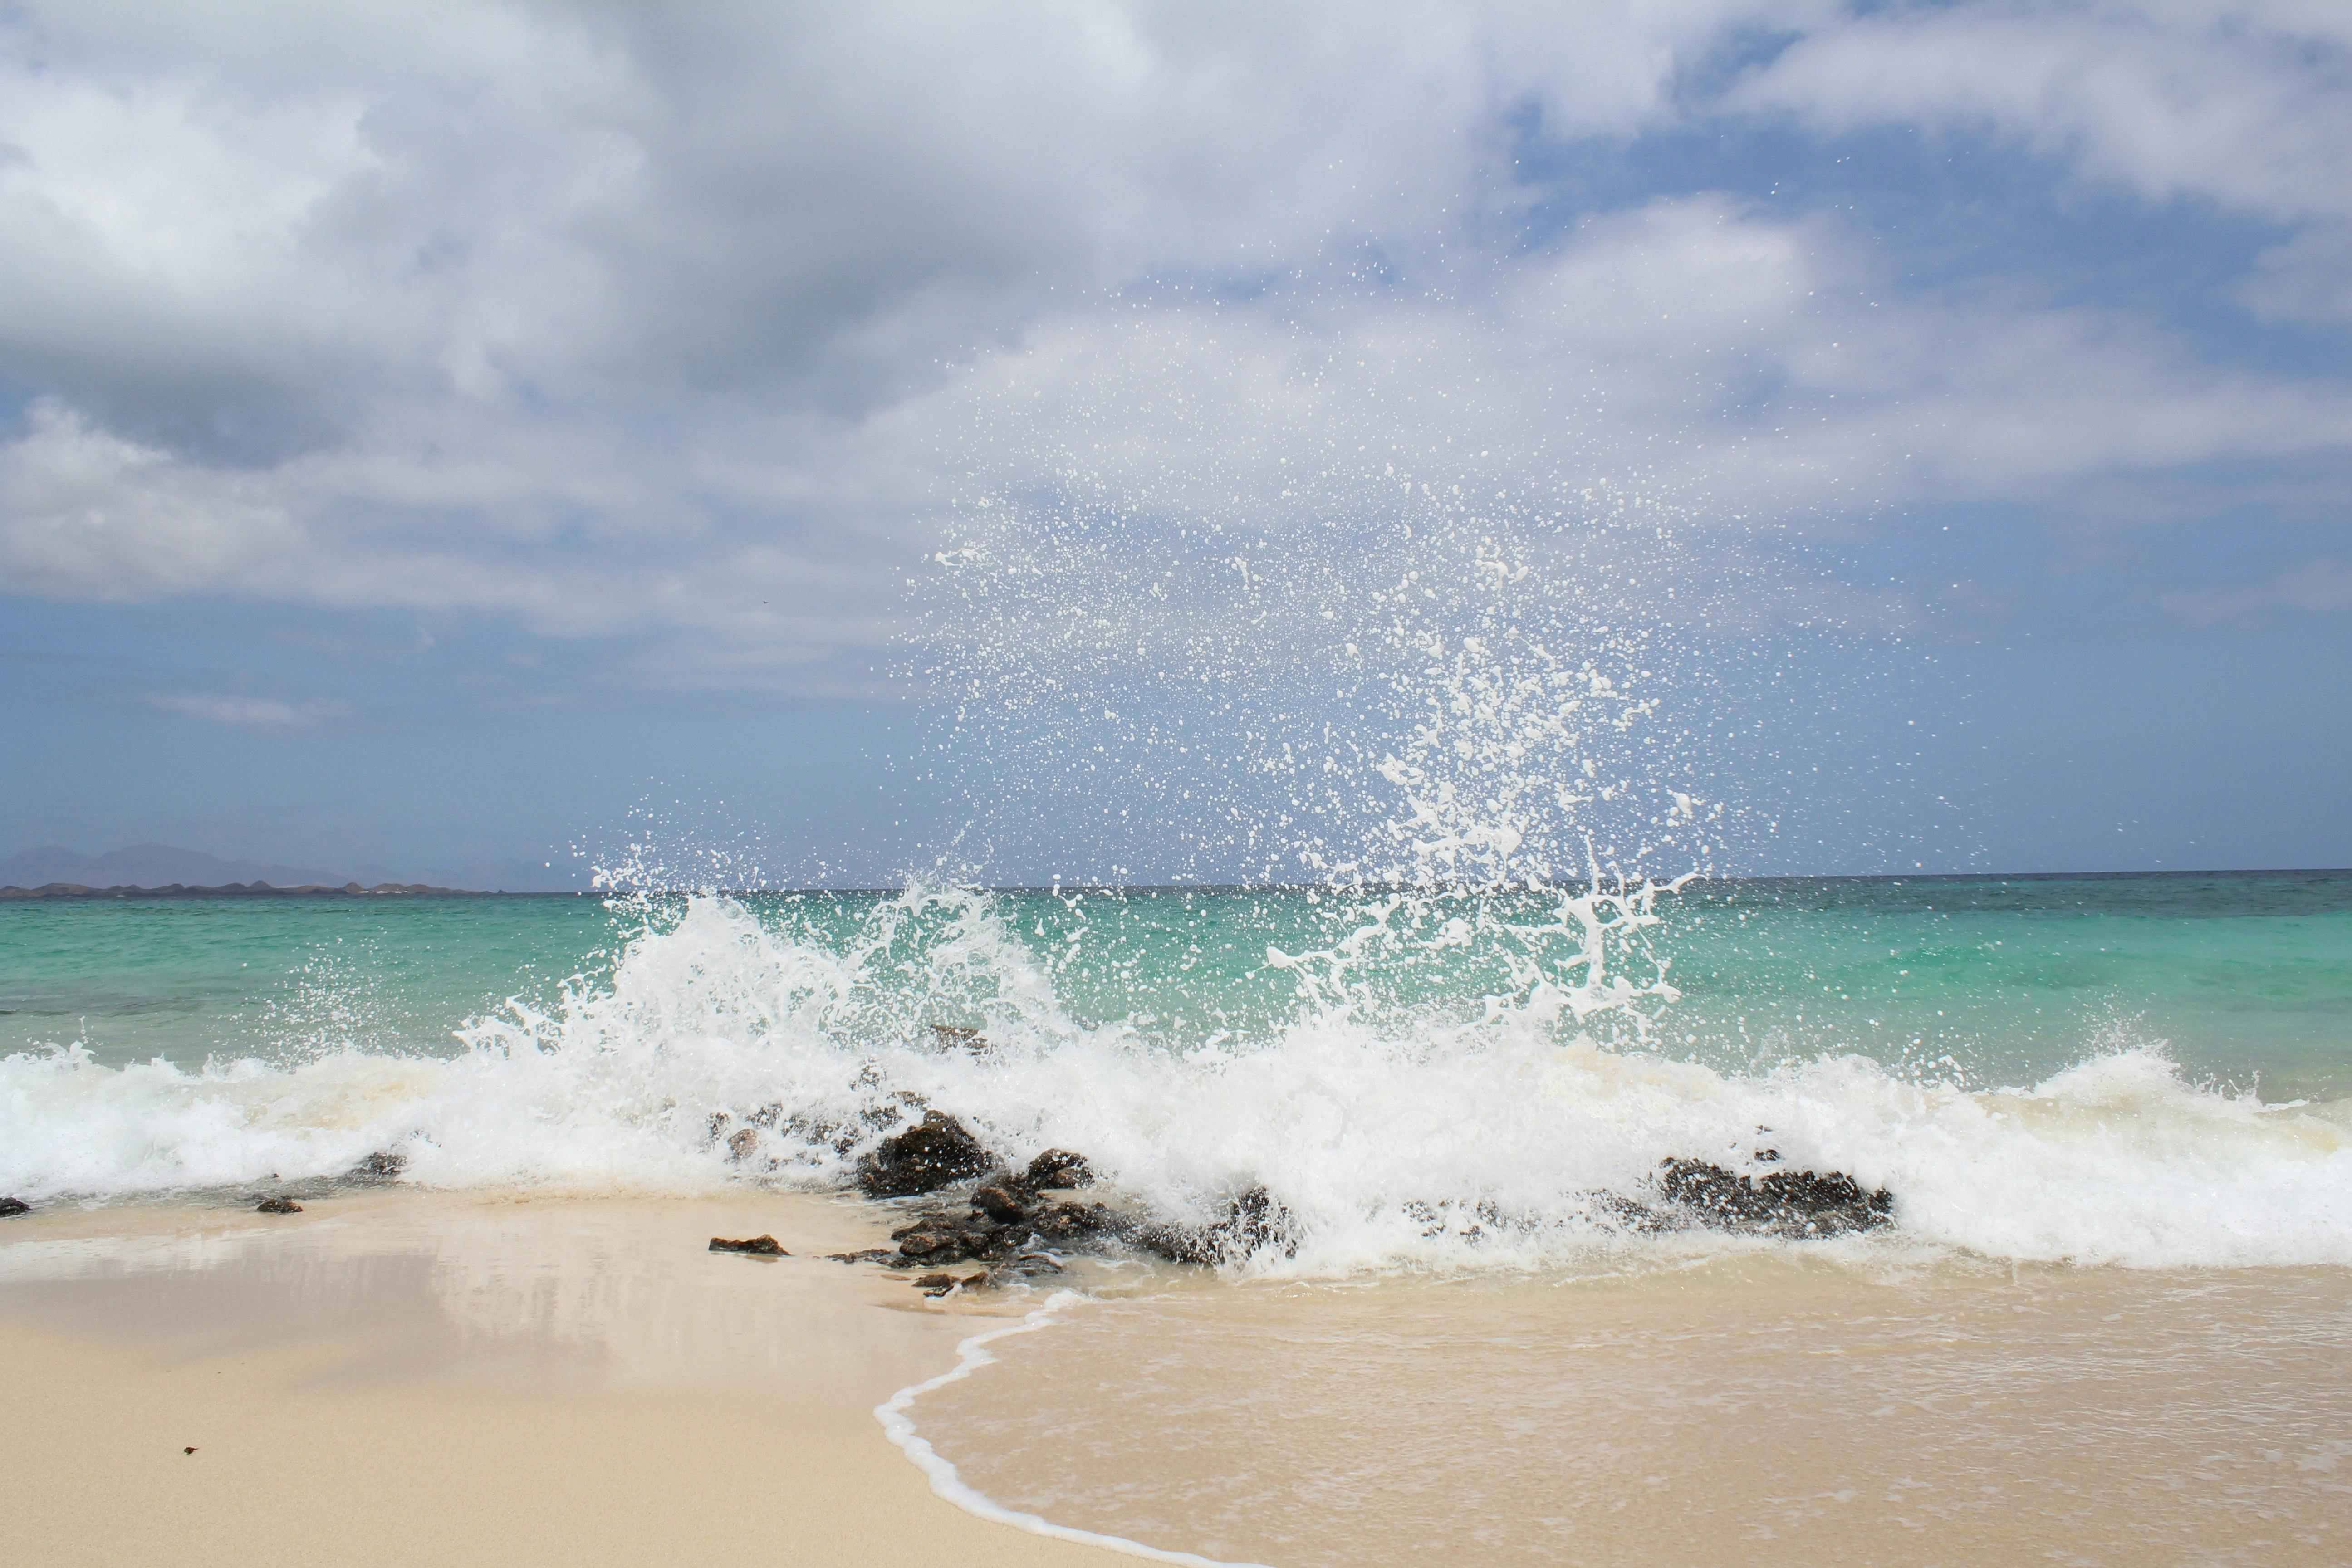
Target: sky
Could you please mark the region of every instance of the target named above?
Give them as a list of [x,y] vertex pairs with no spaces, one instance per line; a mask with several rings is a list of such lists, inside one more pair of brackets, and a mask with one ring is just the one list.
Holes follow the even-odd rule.
[[[2335,1],[1883,5],[1709,0],[1510,5],[414,4],[398,7],[81,0],[0,10],[0,850],[140,843],[474,885],[571,887],[594,864],[727,862],[735,879],[878,885],[935,867],[1004,882],[1283,874],[1276,856],[1206,833],[1155,756],[1272,834],[1287,799],[1268,748],[1352,745],[1396,775],[1402,709],[1357,700],[1386,575],[1533,572],[1547,636],[1606,648],[1654,687],[1653,781],[1729,807],[1707,863],[1735,872],[2082,870],[2352,865],[2352,10]],[[1458,644],[1480,609],[1458,584],[1418,632]],[[1225,750],[1150,749],[1189,712]]]

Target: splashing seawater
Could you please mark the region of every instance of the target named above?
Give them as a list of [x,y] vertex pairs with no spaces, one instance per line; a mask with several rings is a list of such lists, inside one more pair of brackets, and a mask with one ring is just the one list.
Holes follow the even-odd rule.
[[[1069,1148],[1141,1206],[1191,1222],[1261,1186],[1290,1218],[1289,1240],[1239,1265],[1258,1271],[1504,1267],[1788,1244],[1753,1237],[1648,1234],[1627,1221],[1669,1160],[1699,1160],[1738,1174],[1834,1170],[1895,1194],[1892,1232],[1809,1246],[1964,1247],[1997,1257],[2173,1265],[2352,1261],[2352,1128],[2345,1102],[2276,1106],[2189,1081],[2153,1042],[2126,1036],[2020,1089],[1946,1053],[1930,1066],[1860,1052],[1855,1014],[1792,1036],[1776,1023],[1730,1057],[1671,1036],[1690,972],[1675,965],[1677,905],[1732,831],[1690,699],[1705,672],[1641,582],[1675,581],[1680,547],[1652,510],[1596,501],[1576,517],[1374,458],[1335,457],[1319,476],[1277,465],[1319,521],[1282,529],[1068,471],[1046,494],[981,486],[929,579],[915,672],[954,700],[932,763],[965,782],[969,811],[936,875],[891,895],[625,897],[611,963],[471,1016],[449,1051],[348,1044],[277,1066],[247,1057],[112,1068],[77,1044],[20,1053],[0,1065],[0,1190],[112,1195],[335,1173],[388,1149],[424,1184],[678,1193],[742,1182],[838,1186],[878,1141],[924,1107],[953,1114],[1008,1162]],[[1148,854],[1177,886],[1127,891],[971,891],[1022,873],[1118,882]],[[1749,986],[1818,959],[1746,956]]]
[[[1893,1238],[1809,1245],[1959,1247],[1997,1257],[2170,1265],[2352,1261],[2352,1121],[2344,1103],[2278,1106],[2194,1086],[2154,1049],[2117,1048],[2024,1089],[1973,1089],[1831,1053],[1746,1073],[1665,1057],[1643,1045],[1674,996],[1657,941],[1671,892],[1594,888],[1027,894],[914,888],[890,897],[642,900],[610,974],[474,1021],[453,1058],[339,1050],[288,1069],[249,1060],[107,1068],[76,1048],[19,1054],[0,1066],[0,1189],[115,1194],[337,1173],[380,1148],[404,1150],[415,1182],[677,1194],[745,1181],[831,1186],[916,1103],[946,1109],[1013,1161],[1054,1146],[1082,1150],[1108,1181],[1172,1217],[1203,1218],[1237,1190],[1264,1184],[1297,1219],[1297,1251],[1255,1258],[1248,1268],[1319,1273],[1402,1267],[1547,1267],[1579,1257],[1782,1244],[1747,1238],[1629,1235],[1610,1197],[1644,1194],[1662,1160],[1681,1155],[1753,1171],[1768,1148],[1787,1166],[1844,1170],[1898,1194]],[[719,1114],[756,1134],[748,1147],[713,1136]],[[931,1026],[977,1030],[980,1049]]]

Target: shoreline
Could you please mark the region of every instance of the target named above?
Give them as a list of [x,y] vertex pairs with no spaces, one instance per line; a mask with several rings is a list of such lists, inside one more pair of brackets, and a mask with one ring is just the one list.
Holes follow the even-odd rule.
[[[0,1535],[17,1560],[89,1564],[147,1558],[200,1564],[418,1562],[621,1563],[749,1555],[789,1563],[1076,1564],[1133,1560],[1112,1551],[990,1522],[940,1496],[877,1425],[877,1405],[959,1363],[959,1346],[980,1331],[1018,1325],[1020,1301],[950,1307],[817,1254],[871,1244],[883,1222],[825,1198],[775,1193],[704,1199],[495,1196],[390,1191],[336,1196],[284,1217],[184,1204],[39,1211],[0,1230],[0,1351],[15,1372],[0,1396],[0,1463],[14,1501]],[[709,1237],[773,1234],[793,1256],[770,1260],[707,1252]]]
[[[763,1191],[682,1198],[388,1188],[339,1189],[287,1215],[198,1199],[47,1208],[0,1223],[0,1471],[14,1483],[0,1557],[48,1563],[608,1563],[676,1560],[1068,1568],[1141,1558],[1212,1568],[1426,1561],[1475,1540],[1486,1563],[1601,1561],[1668,1568],[1736,1555],[1759,1563],[2008,1563],[2039,1552],[2316,1565],[2340,1548],[2352,1272],[2337,1267],[2136,1270],[1867,1249],[1751,1247],[1597,1272],[1237,1281],[1182,1272],[1084,1297],[1045,1288],[926,1298],[904,1273],[832,1261],[879,1241],[901,1212],[826,1194]],[[765,1235],[783,1257],[710,1252],[709,1239]]]

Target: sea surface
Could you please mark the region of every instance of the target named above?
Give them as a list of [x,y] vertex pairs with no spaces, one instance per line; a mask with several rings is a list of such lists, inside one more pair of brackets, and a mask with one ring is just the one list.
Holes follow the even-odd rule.
[[[1012,1161],[1056,1146],[1084,1152],[1111,1190],[1176,1220],[1202,1220],[1261,1185],[1285,1217],[1281,1239],[1213,1274],[1138,1261],[1076,1270],[1078,1287],[908,1408],[945,1487],[969,1502],[1218,1562],[1598,1561],[1920,1562],[2073,1552],[2073,1561],[2343,1562],[2352,1494],[2352,872],[1749,880],[1500,888],[1054,890],[25,902],[0,906],[0,1190],[47,1205],[184,1203],[339,1174],[385,1151],[424,1188],[633,1195],[845,1187],[858,1156],[923,1106],[952,1112]],[[1812,1241],[1628,1224],[1676,1157],[1742,1172],[1840,1171],[1894,1196],[1890,1226]]]
[[[775,1105],[805,1125],[842,1126],[915,1095],[964,1117],[1012,1153],[1062,1142],[1171,1210],[1199,1210],[1238,1184],[1267,1184],[1309,1223],[1328,1206],[1331,1268],[1431,1259],[1418,1245],[1389,1254],[1373,1232],[1408,1204],[1517,1205],[1529,1246],[1570,1245],[1577,1194],[1638,1184],[1663,1157],[1749,1153],[1761,1126],[1783,1160],[1845,1169],[1897,1192],[1902,1227],[1990,1253],[2173,1262],[2352,1260],[2346,1184],[2352,1107],[2352,873],[1717,881],[1610,889],[1176,889],[482,898],[89,900],[0,904],[0,1191],[106,1197],[341,1172],[369,1152],[397,1147],[424,1183],[583,1184],[669,1191],[738,1181],[837,1184],[862,1149],[775,1129],[751,1168],[709,1137],[709,1117]],[[2025,1216],[1976,1207],[2029,1171],[2084,1184],[2085,1208],[2000,1237]],[[2088,1195],[2112,1180],[2159,1208],[2145,1228],[2107,1235]],[[945,1044],[935,1025],[979,1031],[979,1047]]]

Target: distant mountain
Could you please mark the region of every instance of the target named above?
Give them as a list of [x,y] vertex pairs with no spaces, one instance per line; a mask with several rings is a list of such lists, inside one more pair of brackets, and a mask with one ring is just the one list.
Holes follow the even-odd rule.
[[310,885],[340,886],[355,879],[350,873],[252,861],[226,859],[204,853],[147,843],[92,857],[57,846],[41,847],[0,859],[0,887],[35,888],[52,883],[75,883],[95,888],[120,886],[156,888],[177,884],[194,887],[216,887],[258,880],[278,888]]

